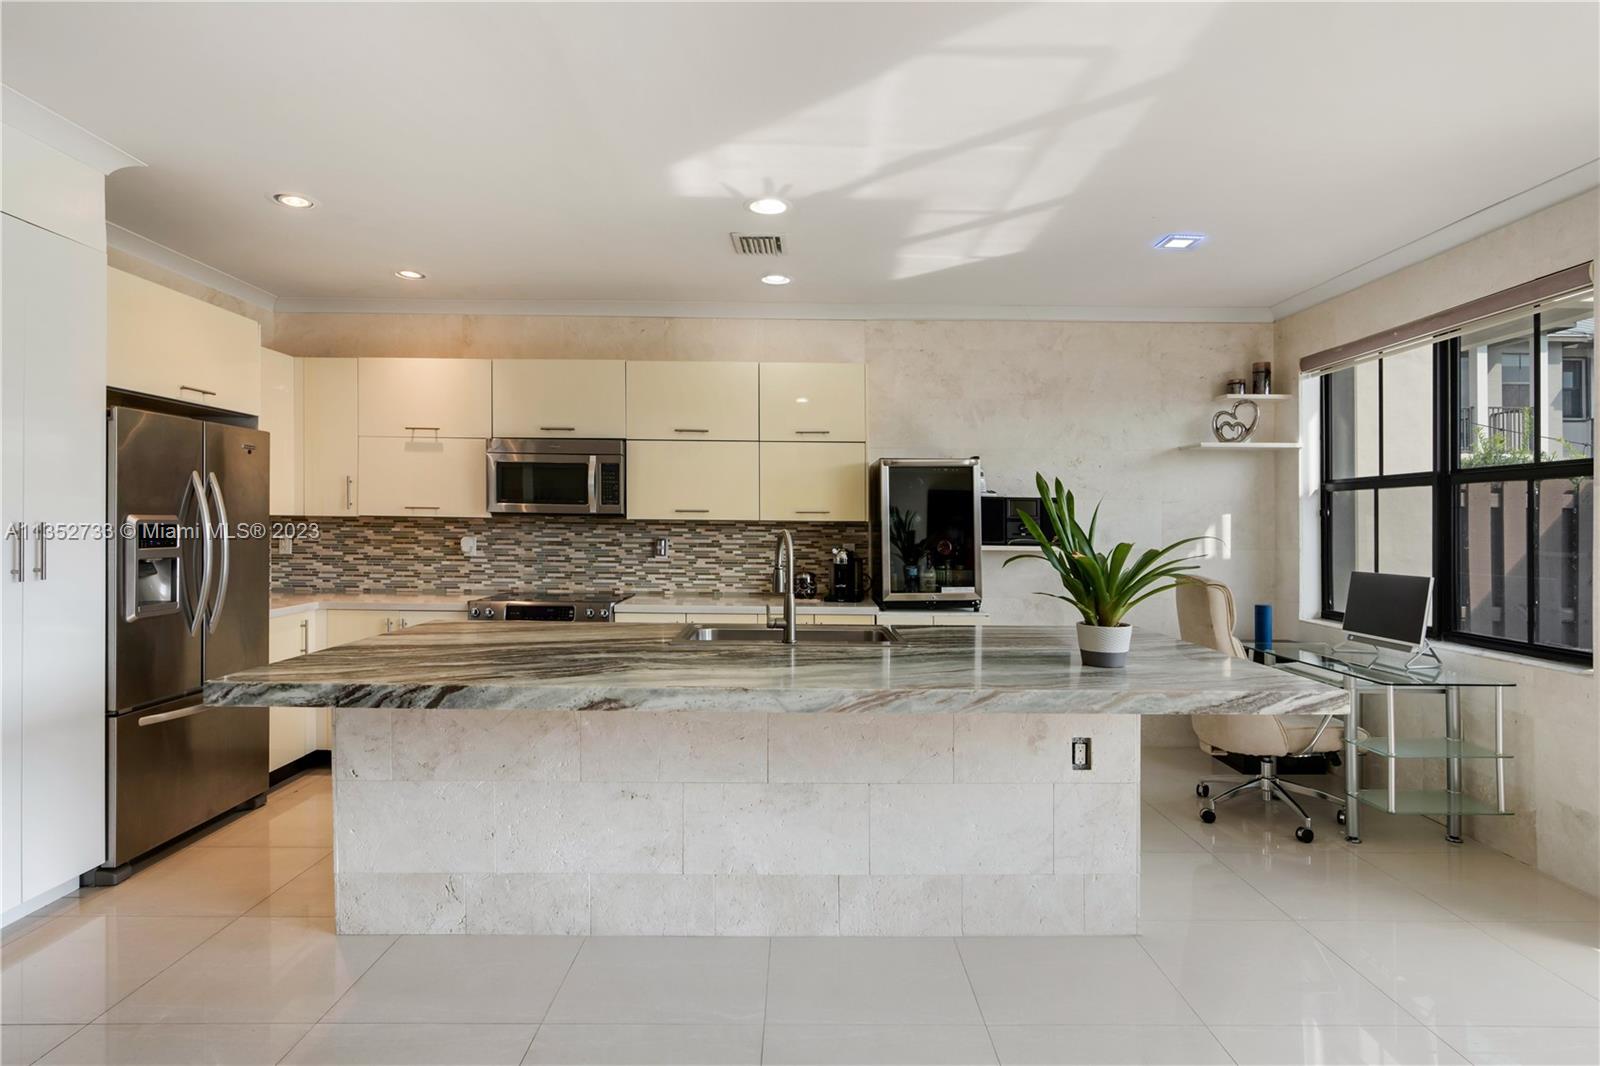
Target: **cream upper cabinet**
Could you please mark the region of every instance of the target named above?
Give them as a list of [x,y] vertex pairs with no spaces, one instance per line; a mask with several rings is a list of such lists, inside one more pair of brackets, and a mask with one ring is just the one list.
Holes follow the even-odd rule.
[[109,387],[249,414],[261,412],[260,326],[254,321],[123,271],[108,268],[107,307],[107,366]]
[[627,468],[627,517],[638,519],[713,520],[754,520],[758,518],[760,489],[760,445],[753,443],[710,441],[644,441],[630,441]]
[[303,377],[299,359],[268,349],[261,349],[262,398],[259,428],[271,435],[271,454],[269,496],[269,511],[275,515],[298,515],[303,513],[303,468],[300,458],[300,443],[302,432]]
[[626,436],[626,363],[620,360],[571,360],[517,359],[493,361],[493,437],[531,437],[620,438]]
[[804,521],[867,521],[867,473],[865,444],[851,443],[798,443],[772,442],[760,444],[760,518],[765,521],[791,520]]
[[791,440],[864,442],[866,438],[866,381],[865,364],[785,363],[762,363],[760,367],[760,435],[762,440],[779,441]]
[[358,400],[357,360],[352,358],[308,358],[300,360],[302,379],[302,427],[303,513],[317,517],[359,514],[358,445],[356,409]]
[[359,513],[364,516],[417,516],[486,517],[486,478],[485,439],[479,438],[412,439],[391,437],[362,437],[359,442]]
[[488,438],[491,434],[491,365],[489,360],[428,358],[364,358],[359,360],[359,432],[362,437]]
[[758,368],[756,363],[701,361],[632,361],[627,363],[627,437],[631,439],[678,440],[758,440],[759,406]]

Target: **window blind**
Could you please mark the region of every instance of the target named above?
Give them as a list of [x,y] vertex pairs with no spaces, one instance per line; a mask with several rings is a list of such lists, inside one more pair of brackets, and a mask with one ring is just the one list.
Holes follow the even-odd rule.
[[1376,334],[1305,356],[1300,362],[1301,374],[1324,374],[1416,344],[1446,339],[1467,328],[1478,328],[1490,325],[1497,319],[1508,319],[1527,313],[1541,304],[1587,290],[1594,285],[1593,261],[1573,266]]

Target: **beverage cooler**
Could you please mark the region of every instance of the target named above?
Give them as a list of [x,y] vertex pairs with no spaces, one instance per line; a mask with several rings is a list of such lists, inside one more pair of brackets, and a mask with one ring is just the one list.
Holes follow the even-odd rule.
[[869,495],[870,557],[874,599],[881,608],[975,609],[981,604],[981,535],[980,506],[982,474],[978,457],[963,459],[880,459],[872,465]]

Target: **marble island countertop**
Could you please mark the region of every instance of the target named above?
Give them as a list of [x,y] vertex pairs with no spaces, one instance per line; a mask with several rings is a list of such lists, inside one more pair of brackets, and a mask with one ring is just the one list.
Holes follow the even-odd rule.
[[911,627],[898,630],[904,642],[885,645],[758,645],[673,643],[684,627],[675,623],[602,626],[585,624],[435,622],[234,674],[205,684],[206,702],[219,705],[701,711],[938,713],[969,712],[1097,713],[1143,715],[1206,713],[1262,714],[1342,711],[1344,691],[1147,631],[1137,630],[1126,670],[1087,669],[1078,661],[1074,630],[1064,627]]

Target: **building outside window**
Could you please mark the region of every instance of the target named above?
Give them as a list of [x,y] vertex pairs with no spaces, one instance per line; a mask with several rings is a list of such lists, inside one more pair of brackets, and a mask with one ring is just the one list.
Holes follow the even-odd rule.
[[1594,513],[1592,374],[1594,345],[1592,293],[1586,293],[1468,328],[1458,334],[1333,371],[1323,378],[1322,614],[1341,618],[1351,570],[1430,575],[1436,580],[1430,630],[1444,639],[1555,659],[1592,662],[1593,517]]

